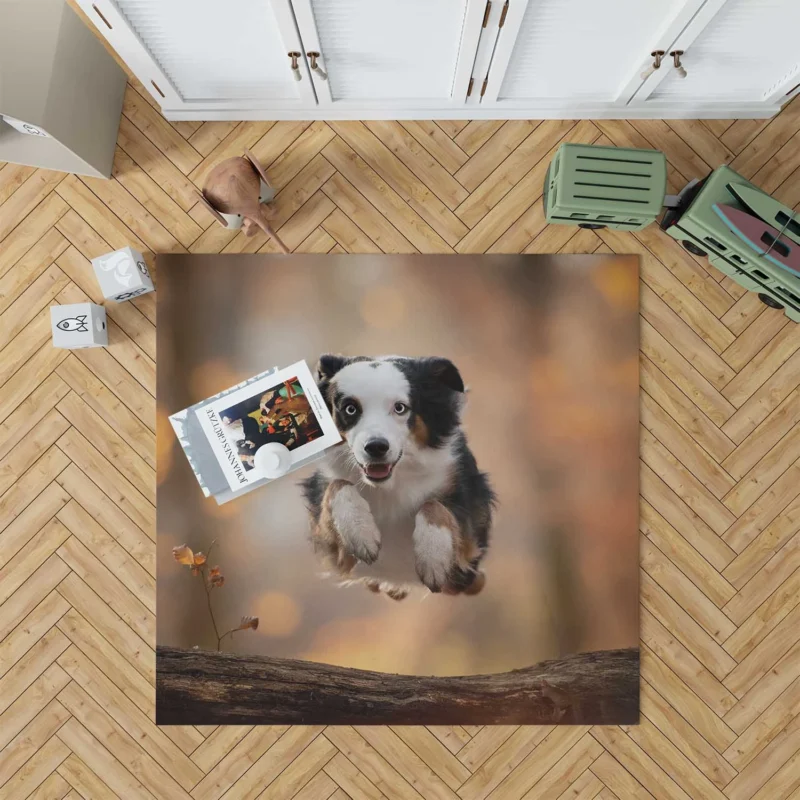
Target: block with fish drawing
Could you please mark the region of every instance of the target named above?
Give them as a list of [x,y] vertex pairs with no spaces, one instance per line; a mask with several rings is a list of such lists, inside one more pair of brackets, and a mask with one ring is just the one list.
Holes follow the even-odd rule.
[[104,307],[88,302],[69,305],[56,305],[50,307],[53,346],[59,348],[72,349],[107,346],[108,338],[106,315]]
[[153,282],[142,254],[130,247],[126,247],[119,250],[94,258],[92,262],[99,285],[105,299],[120,302],[125,301],[154,290]]

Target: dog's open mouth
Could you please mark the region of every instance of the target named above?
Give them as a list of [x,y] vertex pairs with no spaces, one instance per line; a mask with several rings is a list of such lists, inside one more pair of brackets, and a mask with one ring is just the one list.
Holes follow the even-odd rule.
[[388,480],[391,476],[393,470],[397,462],[393,463],[372,463],[360,466],[364,474],[372,483],[379,483]]

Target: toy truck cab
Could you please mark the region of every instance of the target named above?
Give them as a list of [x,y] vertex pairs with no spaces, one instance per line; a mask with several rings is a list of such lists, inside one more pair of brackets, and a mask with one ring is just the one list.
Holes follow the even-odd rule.
[[762,192],[728,166],[721,166],[713,171],[701,182],[687,187],[681,194],[678,207],[667,210],[660,223],[661,230],[683,244],[684,248],[695,255],[708,256],[710,263],[744,287],[757,293],[764,303],[774,308],[783,308],[790,319],[800,322],[800,277],[772,263],[752,249],[729,228],[713,208],[714,204],[731,206],[744,211],[748,211],[729,187],[730,184],[745,185]]

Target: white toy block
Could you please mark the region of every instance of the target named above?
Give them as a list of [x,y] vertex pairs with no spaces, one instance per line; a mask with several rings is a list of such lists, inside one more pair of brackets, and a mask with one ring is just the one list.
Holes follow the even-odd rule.
[[144,259],[139,252],[130,247],[126,247],[121,249],[98,257],[92,260],[96,276],[102,292],[105,299],[119,302],[126,301],[155,289]]
[[56,305],[50,307],[53,342],[54,347],[68,349],[107,346],[108,342],[108,337],[105,308],[89,302],[69,305]]

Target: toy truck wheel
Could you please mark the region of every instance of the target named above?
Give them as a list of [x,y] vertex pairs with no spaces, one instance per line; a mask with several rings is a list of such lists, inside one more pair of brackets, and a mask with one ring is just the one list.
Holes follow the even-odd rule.
[[579,223],[578,226],[580,228],[594,230],[599,229],[603,229],[607,227],[606,225],[591,223]]
[[683,240],[682,243],[683,247],[689,252],[699,257],[706,257],[708,252],[704,251],[692,242],[687,240]]
[[763,293],[759,293],[758,296],[762,303],[771,308],[780,310],[784,308],[784,306],[776,300],[770,296]]

